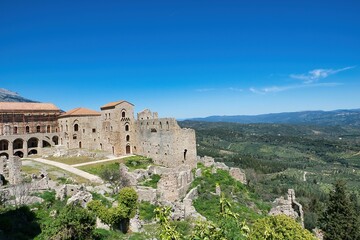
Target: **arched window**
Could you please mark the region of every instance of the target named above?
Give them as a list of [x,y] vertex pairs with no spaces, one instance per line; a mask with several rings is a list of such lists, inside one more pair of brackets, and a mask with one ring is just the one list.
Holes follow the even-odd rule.
[[36,127],[36,132],[39,132],[37,133],[41,132],[41,127],[39,126]]
[[125,127],[125,131],[129,131],[129,125],[126,124]]
[[80,125],[76,124],[74,126],[74,130],[76,133],[79,129],[79,126]]
[[126,137],[126,141],[130,141],[130,136],[128,134]]
[[50,125],[47,125],[47,133],[50,133],[51,131],[51,129]]
[[26,126],[26,133],[29,133],[30,131],[30,127],[28,126]]
[[126,116],[126,112],[124,110],[122,113],[122,117],[125,118]]
[[13,133],[16,134],[18,133],[18,127],[16,125],[13,129]]

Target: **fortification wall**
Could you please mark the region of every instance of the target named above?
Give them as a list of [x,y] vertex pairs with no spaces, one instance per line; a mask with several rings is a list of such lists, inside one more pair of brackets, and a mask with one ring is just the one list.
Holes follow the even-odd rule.
[[137,154],[146,156],[152,158],[156,164],[159,164],[168,167],[175,167],[185,163],[193,168],[196,166],[196,146],[195,131],[191,129],[181,129],[174,118],[161,118],[159,119],[153,119],[139,120],[136,122],[137,136],[137,142],[138,148],[136,152]]

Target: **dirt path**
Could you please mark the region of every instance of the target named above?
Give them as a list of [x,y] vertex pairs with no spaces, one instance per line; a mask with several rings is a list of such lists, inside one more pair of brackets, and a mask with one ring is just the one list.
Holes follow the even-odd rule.
[[306,176],[308,172],[305,171],[303,177],[303,181],[306,182]]
[[38,158],[33,158],[29,159],[25,159],[28,160],[35,161],[60,168],[74,174],[82,177],[89,180],[89,181],[100,184],[103,184],[103,180],[99,177],[97,176],[78,169],[72,166],[54,161]]
[[124,156],[111,158],[109,159],[100,160],[94,161],[83,163],[71,165],[70,166],[74,167],[78,167],[88,165],[100,163],[112,161],[121,159],[133,156],[136,156],[134,155],[126,155]]

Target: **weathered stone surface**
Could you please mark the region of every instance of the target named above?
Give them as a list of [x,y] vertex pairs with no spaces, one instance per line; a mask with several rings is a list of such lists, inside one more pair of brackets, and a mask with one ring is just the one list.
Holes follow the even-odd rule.
[[283,197],[282,197],[275,199],[274,204],[275,206],[270,210],[269,215],[278,215],[282,214],[286,215],[295,219],[299,218],[303,227],[304,227],[304,218],[303,214],[302,205],[296,201],[295,196],[295,191],[292,189],[288,189],[287,200]]
[[104,223],[98,218],[96,218],[96,228],[101,229],[110,230],[110,226]]
[[63,200],[67,197],[71,197],[75,195],[79,192],[84,190],[84,186],[80,185],[68,184],[66,184],[56,190],[56,198]]
[[202,172],[201,168],[197,168],[199,169],[196,169],[195,173],[195,177],[201,177],[202,176]]
[[147,187],[139,186],[135,188],[138,195],[138,200],[141,201],[147,201],[151,203],[155,203],[157,200],[157,190],[150,187]]
[[79,192],[67,200],[67,205],[74,204],[79,205],[84,208],[86,207],[87,203],[88,203],[92,200],[92,196],[91,193],[83,191],[79,191]]
[[235,180],[239,181],[244,184],[248,183],[246,181],[246,176],[244,172],[239,168],[232,168],[234,167],[230,168],[229,173]]

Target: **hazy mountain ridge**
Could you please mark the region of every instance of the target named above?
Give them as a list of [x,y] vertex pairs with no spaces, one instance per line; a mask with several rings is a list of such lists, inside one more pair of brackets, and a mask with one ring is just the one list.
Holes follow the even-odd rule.
[[360,126],[360,109],[351,109],[347,110],[322,111],[310,111],[294,112],[276,113],[256,115],[252,116],[248,115],[220,116],[211,116],[203,118],[193,118],[187,120],[195,121],[218,122],[224,122],[247,123],[274,123],[297,124],[306,124],[325,125],[329,126],[338,125],[343,125]]
[[0,102],[38,102],[33,100],[32,100],[25,98],[21,96],[17,93],[3,88],[0,88]]

